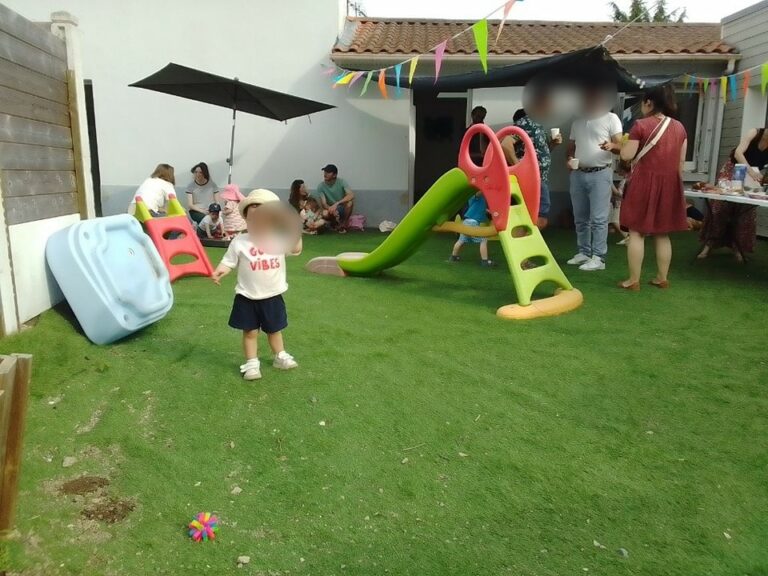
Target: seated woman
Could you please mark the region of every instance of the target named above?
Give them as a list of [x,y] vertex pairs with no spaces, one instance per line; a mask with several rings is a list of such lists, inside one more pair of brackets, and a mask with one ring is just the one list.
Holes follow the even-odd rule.
[[190,218],[198,225],[208,212],[207,207],[213,203],[219,203],[219,189],[215,182],[211,179],[209,169],[206,163],[200,162],[191,169],[194,179],[189,185],[186,190],[187,200],[187,206]]
[[[709,212],[705,217],[700,239],[704,246],[698,256],[699,260],[707,258],[712,250],[721,247],[728,247],[733,251],[738,262],[743,262],[745,254],[753,252],[756,238],[756,207],[727,201],[718,201],[714,200],[709,203]],[[760,169],[768,163],[768,129],[751,129],[743,138],[719,173],[718,180],[732,180],[735,163],[748,165],[748,174],[758,183],[761,178]]]
[[168,164],[163,163],[158,165],[149,177],[138,188],[128,208],[128,213],[134,216],[136,207],[136,197],[140,197],[152,216],[154,217],[165,216],[169,194],[175,194],[175,183],[174,168]]
[[289,202],[296,210],[298,212],[306,208],[306,202],[309,197],[309,195],[304,181],[300,179],[295,179],[291,185],[290,191]]

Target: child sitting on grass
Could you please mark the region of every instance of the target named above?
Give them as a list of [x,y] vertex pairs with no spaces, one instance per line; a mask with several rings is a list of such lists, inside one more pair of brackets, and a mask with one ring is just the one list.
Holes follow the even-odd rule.
[[[222,278],[237,268],[236,294],[229,321],[231,327],[242,331],[242,339],[245,363],[239,368],[245,380],[256,380],[262,378],[257,351],[259,330],[265,332],[274,356],[273,367],[283,370],[296,368],[297,364],[293,357],[285,351],[282,332],[287,326],[287,312],[282,294],[287,291],[285,256],[279,248],[267,249],[273,240],[269,235],[275,225],[273,219],[277,212],[262,208],[263,204],[279,203],[279,198],[272,191],[260,189],[252,191],[240,204],[239,210],[246,223],[248,233],[235,236],[212,277],[215,284],[219,285]],[[302,245],[300,235],[290,255],[301,254]],[[297,221],[295,225],[297,235],[299,226]]]
[[[467,209],[464,216],[463,224],[466,226],[479,227],[481,223],[487,221],[488,206],[482,192],[478,192],[469,200]],[[460,251],[466,242],[480,244],[480,248],[481,266],[490,267],[496,264],[488,258],[488,242],[487,238],[478,238],[467,236],[462,233],[454,246],[449,261],[454,262],[460,261]]]
[[303,220],[304,231],[309,234],[316,234],[325,229],[327,223],[323,216],[319,202],[314,198],[311,197],[306,200],[304,207],[301,211],[300,214]]
[[221,206],[217,203],[211,203],[208,208],[208,214],[202,219],[198,225],[197,232],[199,237],[205,239],[221,239],[225,237],[224,226],[223,220],[220,215],[221,211]]

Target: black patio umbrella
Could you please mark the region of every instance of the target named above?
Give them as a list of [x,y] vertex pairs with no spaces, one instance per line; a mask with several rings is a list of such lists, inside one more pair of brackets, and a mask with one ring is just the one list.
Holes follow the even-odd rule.
[[229,157],[227,161],[229,168],[228,182],[231,183],[235,132],[237,110],[280,121],[302,116],[334,108],[334,106],[302,98],[241,82],[236,78],[232,79],[176,64],[170,63],[162,69],[148,77],[131,84],[129,86],[160,92],[232,109],[232,128]]

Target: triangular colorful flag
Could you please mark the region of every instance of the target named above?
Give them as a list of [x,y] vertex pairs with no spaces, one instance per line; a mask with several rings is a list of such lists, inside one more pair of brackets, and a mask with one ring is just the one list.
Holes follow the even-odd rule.
[[720,77],[720,95],[723,101],[726,102],[727,100],[727,79],[725,76],[721,76],[723,77]]
[[743,91],[743,97],[746,98],[746,97],[751,80],[751,71],[747,70],[744,74],[742,85]]
[[515,3],[516,0],[510,0],[505,3],[504,10],[502,20],[500,21],[498,29],[496,38],[494,44],[498,44],[499,39],[501,35],[504,24],[507,19],[512,7]]
[[416,55],[410,62],[409,74],[408,76],[409,86],[413,87],[412,86],[414,76],[418,63],[420,57]]
[[356,74],[351,72],[344,75],[338,81],[337,79],[336,85],[345,85],[349,84],[352,79],[355,75]]
[[761,88],[762,94],[764,97],[766,93],[766,89],[768,86],[768,63],[764,63],[762,66],[762,73]]
[[342,71],[339,75],[334,78],[334,85],[338,83],[339,83],[339,81],[343,79],[347,73],[346,71]]
[[736,79],[736,75],[730,75],[729,78],[729,85],[731,96],[731,101],[736,101],[738,98],[738,91]]
[[699,93],[705,93],[705,89],[706,90],[703,85],[703,79],[701,78],[696,78],[697,82],[698,88]]
[[388,99],[389,97],[387,92],[386,77],[385,69],[381,69],[379,72],[378,81],[378,86],[381,93],[384,99]]
[[397,96],[400,96],[402,91],[400,82],[401,76],[402,67],[402,63],[397,63],[394,67],[396,78],[396,92]]
[[683,92],[687,92],[689,84],[690,84],[691,78],[691,77],[687,74],[683,76]]
[[366,72],[360,71],[353,74],[355,75],[349,83],[349,87],[351,88],[365,73]]
[[369,71],[366,76],[366,81],[365,79],[364,85],[361,91],[361,96],[365,95],[367,91],[372,78],[373,71]]
[[485,19],[477,22],[472,26],[473,35],[474,35],[475,42],[484,72],[487,73],[488,69],[488,21]]
[[437,81],[439,76],[443,58],[447,45],[448,40],[445,40],[435,48],[435,84]]
[[709,78],[704,78],[703,81],[703,89],[705,93],[706,93],[709,87],[710,82]]
[[329,76],[335,73],[336,70],[335,67],[329,67],[331,66],[327,67],[323,70],[322,74],[326,76]]

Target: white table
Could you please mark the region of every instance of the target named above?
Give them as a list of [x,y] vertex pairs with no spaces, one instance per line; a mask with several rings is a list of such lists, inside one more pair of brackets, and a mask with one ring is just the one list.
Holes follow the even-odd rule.
[[722,194],[706,192],[695,190],[686,189],[684,192],[686,197],[691,198],[701,198],[707,200],[715,200],[731,202],[742,204],[754,205],[761,207],[768,207],[768,197],[765,199],[759,199],[751,198],[747,196]]

